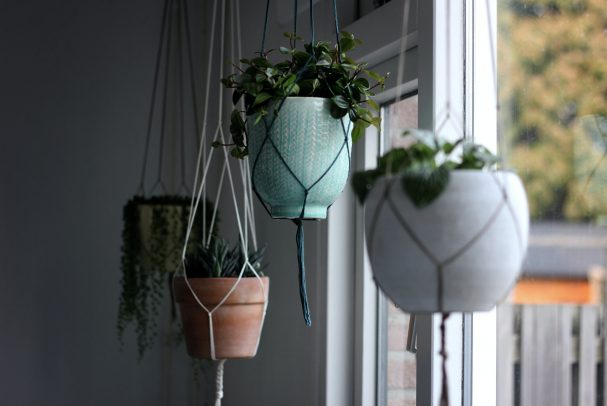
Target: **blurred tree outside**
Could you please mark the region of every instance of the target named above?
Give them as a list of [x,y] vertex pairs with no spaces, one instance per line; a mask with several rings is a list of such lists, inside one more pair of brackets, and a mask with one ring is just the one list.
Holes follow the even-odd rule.
[[498,0],[498,77],[502,136],[507,146],[506,151],[500,151],[507,165],[515,169],[523,180],[528,194],[532,218],[539,220],[559,220],[604,222],[607,211],[607,98],[607,0]]

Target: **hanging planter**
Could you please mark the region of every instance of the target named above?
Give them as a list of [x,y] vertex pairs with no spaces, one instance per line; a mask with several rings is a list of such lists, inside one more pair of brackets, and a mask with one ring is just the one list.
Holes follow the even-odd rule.
[[351,145],[350,128],[351,123],[346,118],[336,119],[331,116],[331,100],[326,98],[312,97],[288,97],[284,101],[278,114],[276,105],[270,107],[269,114],[256,124],[253,115],[247,119],[250,155],[249,163],[257,193],[269,209],[272,218],[286,218],[325,219],[328,207],[336,200],[345,186],[349,174]]
[[284,35],[289,39],[289,47],[281,47],[279,52],[287,58],[279,63],[272,63],[262,45],[259,58],[240,60],[246,67],[222,80],[225,86],[233,90],[233,101],[236,106],[243,101],[244,111],[237,107],[232,113],[230,129],[233,143],[227,145],[217,142],[213,146],[232,146],[232,156],[243,158],[248,155],[253,189],[271,217],[292,219],[297,226],[297,239],[300,291],[305,324],[312,325],[307,300],[303,245],[304,247],[303,220],[326,218],[328,207],[338,198],[344,187],[349,173],[352,142],[361,137],[368,126],[380,127],[380,118],[371,112],[380,108],[371,98],[376,87],[382,87],[386,78],[366,69],[366,64],[355,61],[346,54],[362,41],[343,31],[335,43],[313,40],[299,49],[296,42],[303,40],[294,33]]
[[[136,196],[125,205],[123,212],[122,252],[121,263],[121,293],[118,314],[118,331],[121,338],[128,324],[134,324],[140,358],[152,344],[157,330],[157,320],[166,288],[170,283],[173,274],[178,268],[181,262],[181,255],[190,212],[190,199],[177,196],[155,196],[147,198]],[[198,240],[202,239],[202,221],[193,224],[192,237]],[[207,227],[207,234],[211,233],[210,225],[213,206],[208,201],[206,205]],[[202,214],[201,205],[198,211]]]
[[[187,284],[184,276],[176,277],[174,281],[175,300],[179,305],[184,334],[188,352],[192,358],[213,359],[251,358],[256,355],[264,319],[269,288],[269,278],[261,275],[263,250],[249,253],[249,259],[255,272],[247,267],[239,245],[231,250],[224,241],[215,238],[209,247],[200,247],[186,257],[185,268],[188,278]],[[241,270],[243,276],[239,278]]]
[[[190,215],[189,181],[186,177],[187,151],[194,145],[199,134],[193,62],[191,58],[192,46],[190,39],[187,2],[183,0],[165,0],[152,89],[140,181],[136,194],[128,200],[123,209],[122,253],[121,260],[121,294],[118,309],[117,330],[121,344],[128,327],[133,325],[139,358],[152,346],[159,331],[158,317],[162,312],[163,301],[169,290],[172,275],[181,264],[181,253]],[[211,223],[209,216],[213,211],[212,204],[200,204],[200,222],[192,225],[192,236],[200,241],[206,233],[202,230]],[[186,119],[190,107],[183,100],[191,95],[192,121]],[[157,152],[157,160],[153,163],[152,150]],[[167,336],[170,341],[174,333],[169,330]],[[155,172],[155,178],[150,177],[152,168]],[[172,307],[171,314],[173,320],[175,311]],[[183,74],[189,70],[189,77]]]
[[[405,311],[413,313],[440,312],[465,312],[489,310],[507,295],[519,274],[527,247],[529,224],[529,215],[526,196],[520,179],[512,172],[482,170],[495,163],[494,157],[482,147],[470,144],[458,145],[435,139],[432,133],[415,131],[416,142],[410,148],[393,150],[381,158],[377,169],[356,174],[352,182],[360,200],[365,202],[365,229],[368,252],[375,279],[386,295]],[[462,155],[459,159],[451,157],[458,152]]]
[[[215,358],[220,359],[251,358],[256,355],[261,333],[264,315],[265,298],[263,292],[269,293],[269,277],[263,277],[262,281],[264,289],[260,289],[260,285],[256,278],[243,279],[229,297],[213,315],[213,331],[215,343]],[[211,334],[208,314],[201,309],[188,288],[183,277],[178,277],[175,281],[175,290],[176,300],[179,304],[183,328],[188,353],[192,358],[211,359],[210,338]],[[215,278],[207,280],[202,278],[191,278],[189,282],[194,292],[205,307],[212,308],[216,307],[235,283],[235,278]]]

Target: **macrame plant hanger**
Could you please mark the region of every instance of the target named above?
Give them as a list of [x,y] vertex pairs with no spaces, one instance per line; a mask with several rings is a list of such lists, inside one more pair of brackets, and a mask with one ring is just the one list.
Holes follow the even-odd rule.
[[[174,193],[190,195],[191,191],[187,184],[186,173],[186,136],[184,99],[186,92],[184,80],[183,64],[185,58],[187,63],[194,129],[196,134],[200,133],[200,128],[192,52],[192,44],[189,23],[189,15],[187,0],[164,0],[163,15],[160,36],[156,58],[152,92],[147,122],[146,136],[141,173],[137,194],[144,197],[153,195],[159,192],[165,194],[170,192],[163,178],[165,170],[164,163],[166,154],[165,150],[168,121],[170,77],[171,70],[176,69],[177,78],[176,91],[177,105],[173,109],[173,121],[179,123],[178,127],[179,171],[179,181]],[[162,93],[158,142],[157,172],[150,189],[146,189],[146,181],[148,173],[151,146],[157,109],[157,96],[162,85]],[[187,54],[183,52],[183,38],[184,32]],[[172,46],[177,46],[174,58]],[[196,142],[198,137],[192,137]],[[163,76],[161,84],[159,78]],[[173,34],[177,37],[175,41]]]
[[[441,338],[440,348],[442,383],[440,399],[440,406],[449,406],[447,369],[446,326],[450,313],[444,311],[444,275],[449,265],[468,251],[476,241],[482,237],[503,210],[507,210],[512,218],[518,241],[519,248],[523,253],[525,249],[523,241],[522,232],[519,228],[516,214],[508,197],[508,190],[505,181],[501,180],[494,168],[491,172],[492,177],[502,196],[501,200],[485,223],[453,254],[446,258],[441,258],[432,251],[416,234],[414,230],[400,213],[391,195],[393,188],[398,187],[397,182],[392,181],[387,184],[383,192],[383,198],[373,215],[371,236],[376,232],[376,220],[385,203],[394,215],[401,227],[435,267],[438,275],[437,291],[439,311],[442,315],[440,326]],[[435,134],[440,133],[447,125],[451,124],[457,133],[461,133],[463,138],[472,138],[471,134],[466,134],[465,126],[462,117],[452,111],[450,86],[446,85],[445,109],[438,114],[443,116],[436,127]],[[405,1],[404,4],[401,41],[395,102],[400,98],[399,90],[402,84],[404,69],[408,16],[409,18],[409,1]],[[447,41],[450,41],[451,19],[451,12],[450,1],[445,2],[446,12],[446,22],[445,27]],[[497,67],[492,56],[492,69],[496,102],[496,109],[498,113],[500,109],[497,90]],[[451,75],[449,63],[451,59],[450,43],[445,48],[447,64],[445,72],[445,83],[449,82]],[[491,23],[489,0],[485,0],[490,34],[493,34]],[[501,123],[498,119],[498,132],[497,137],[502,149],[504,140],[502,134]],[[491,55],[495,55],[494,38],[490,38]],[[504,167],[503,157],[499,155],[500,166]],[[415,316],[411,315],[410,323],[415,323]],[[374,250],[371,245],[370,251]]]
[[[300,297],[305,324],[311,326],[311,317],[307,295],[304,240],[304,228],[303,223],[308,195],[328,173],[340,157],[342,153],[346,153],[348,158],[348,171],[349,173],[351,153],[349,142],[349,137],[351,122],[346,125],[344,119],[340,119],[343,136],[343,142],[331,163],[315,181],[307,185],[298,177],[283,156],[276,142],[272,139],[271,130],[287,97],[285,95],[278,104],[278,107],[270,118],[264,117],[262,121],[265,128],[265,134],[258,153],[254,160],[252,168],[252,189],[267,212],[271,217],[271,210],[261,197],[256,188],[255,177],[260,156],[265,148],[272,148],[276,153],[281,163],[303,191],[304,196],[301,211],[298,217],[292,220],[297,227],[296,238],[299,278]],[[262,57],[266,56],[265,42],[267,33],[269,13],[271,0],[266,0],[265,16],[261,44],[259,53]],[[338,52],[338,58],[341,62],[340,36],[336,0],[333,0],[333,11],[335,36]],[[296,74],[296,79],[285,93],[289,94],[291,89],[299,80],[309,67],[317,62],[315,56],[311,55],[304,65]],[[309,0],[309,20],[312,44],[316,43],[315,32],[314,7],[313,0]],[[297,35],[298,0],[294,0],[293,27],[293,34]]]
[[[256,231],[251,193],[252,189],[248,167],[243,161],[237,161],[239,179],[233,174],[231,160],[225,148],[217,149],[212,147],[213,142],[226,143],[223,127],[223,88],[219,85],[218,94],[218,103],[217,126],[212,134],[207,132],[207,125],[209,121],[208,112],[211,85],[217,82],[211,80],[215,49],[215,37],[218,14],[218,0],[214,0],[213,7],[207,70],[202,127],[200,137],[189,219],[180,264],[173,277],[182,276],[190,293],[202,311],[208,315],[210,356],[216,363],[216,383],[215,406],[220,406],[223,395],[223,379],[225,360],[216,358],[213,314],[227,301],[241,281],[246,270],[252,272],[258,281],[264,299],[263,316],[261,320],[260,332],[263,326],[268,303],[268,293],[265,289],[259,274],[249,260],[249,243],[257,250]],[[236,220],[241,248],[245,261],[232,287],[220,301],[212,308],[207,307],[197,295],[189,282],[186,270],[186,253],[200,202],[204,201],[208,186],[207,179],[213,157],[215,153],[220,153],[221,171],[209,231],[213,229],[226,173],[231,194],[231,202]],[[236,38],[232,35],[231,48],[232,58],[237,48],[239,53],[241,49],[240,20],[240,9],[238,0],[222,0],[220,13],[219,74],[224,74],[224,61],[226,22],[226,3],[230,3],[230,23],[236,26]],[[208,247],[211,242],[212,232],[206,233],[207,228],[203,227],[201,243]],[[242,206],[239,205],[236,192],[236,185],[240,179],[243,197]],[[210,135],[212,143],[205,141]]]

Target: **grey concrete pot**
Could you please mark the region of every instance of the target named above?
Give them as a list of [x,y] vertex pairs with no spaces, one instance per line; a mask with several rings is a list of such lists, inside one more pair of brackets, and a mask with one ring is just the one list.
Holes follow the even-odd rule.
[[509,172],[489,172],[469,170],[452,171],[448,186],[436,200],[422,208],[415,207],[403,191],[398,178],[385,178],[379,181],[367,197],[365,211],[366,242],[375,279],[384,292],[403,310],[414,313],[441,312],[464,312],[489,310],[507,295],[519,275],[526,251],[529,228],[529,213],[526,195],[522,183],[516,174]]

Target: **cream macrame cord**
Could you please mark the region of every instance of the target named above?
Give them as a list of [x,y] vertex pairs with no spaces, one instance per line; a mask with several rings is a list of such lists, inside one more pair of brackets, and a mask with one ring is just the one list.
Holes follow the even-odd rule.
[[[243,200],[244,226],[241,220],[240,209],[236,196],[235,180],[232,171],[227,150],[223,148],[223,163],[217,193],[217,200],[214,207],[209,230],[213,230],[217,215],[218,205],[226,173],[231,192],[232,202],[236,219],[241,247],[245,260],[233,285],[221,300],[212,308],[205,306],[195,292],[188,279],[185,265],[187,249],[200,202],[206,198],[207,178],[215,149],[206,147],[211,144],[206,142],[212,66],[218,5],[218,0],[214,0],[208,60],[203,118],[192,197],[184,244],[181,256],[181,262],[173,277],[173,283],[176,276],[182,276],[187,287],[192,296],[201,309],[207,313],[209,322],[209,350],[212,360],[216,361],[216,395],[215,406],[220,406],[223,395],[223,378],[225,359],[218,360],[216,356],[213,315],[228,299],[235,290],[243,277],[245,270],[249,269],[258,281],[264,299],[263,316],[261,321],[260,330],[262,330],[268,305],[268,294],[265,290],[261,277],[249,260],[249,232],[254,247],[257,247],[253,201],[251,197],[252,189],[248,165],[242,162],[238,162],[242,186]],[[225,138],[222,119],[223,111],[223,90],[220,86],[218,100],[218,123],[211,140],[225,144]],[[219,71],[223,75],[224,65],[225,33],[226,23],[226,2],[222,0],[221,9],[221,23]],[[230,0],[230,22],[240,21],[240,11],[234,0]],[[203,223],[203,234],[202,243],[208,246],[212,235],[206,235],[207,226]],[[239,51],[242,45],[239,28],[236,40]],[[201,221],[206,222],[206,214]]]

